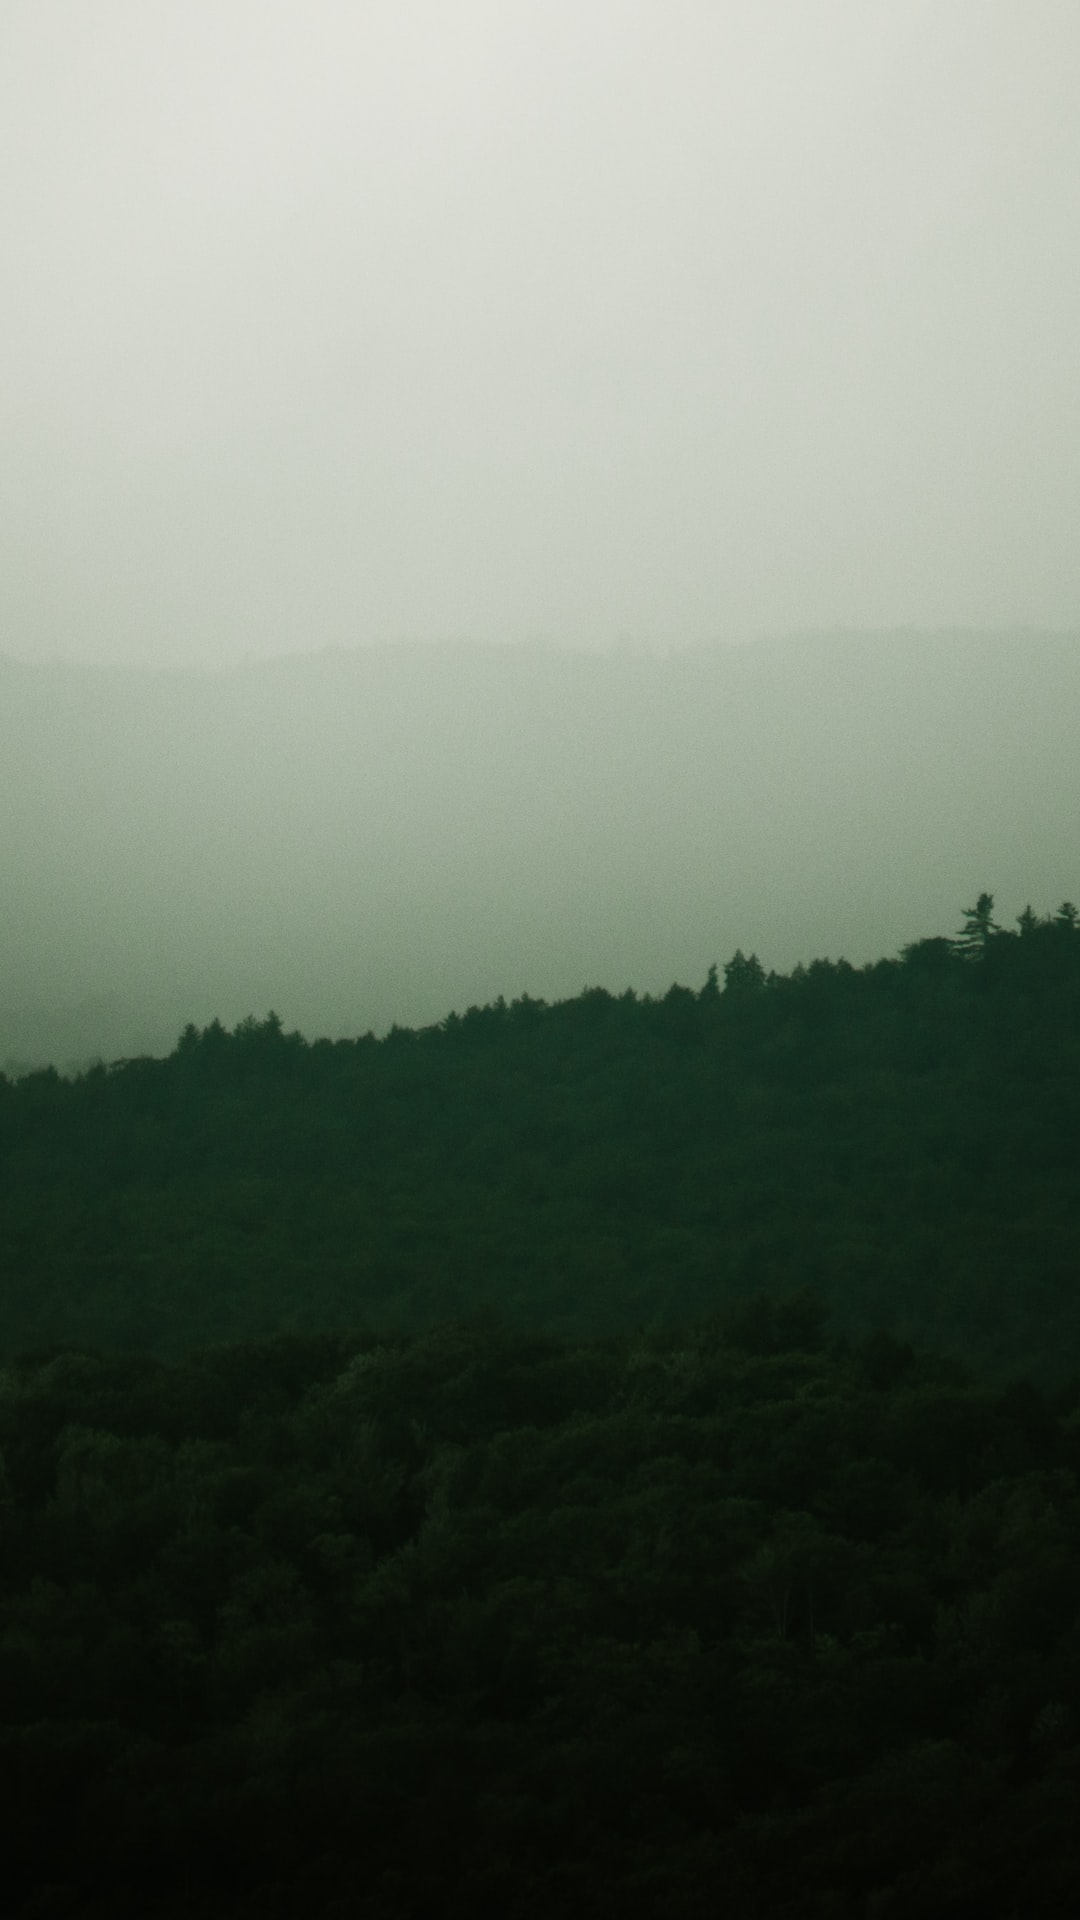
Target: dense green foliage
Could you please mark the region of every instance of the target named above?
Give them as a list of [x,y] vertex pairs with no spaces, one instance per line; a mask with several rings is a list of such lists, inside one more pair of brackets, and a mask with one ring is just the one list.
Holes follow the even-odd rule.
[[689,1318],[748,1295],[812,1285],[853,1335],[879,1325],[995,1368],[1060,1379],[1079,1353],[1080,937],[1074,908],[1000,932],[983,895],[956,940],[925,940],[868,968],[821,961],[779,978],[740,953],[699,992],[676,986],[660,1000],[593,990],[560,1004],[496,1002],[423,1030],[312,1045],[270,1019],[185,1033],[171,1057],[103,1065],[68,1081],[50,1071],[0,1083],[0,1350],[62,1341],[175,1355],[202,1343],[365,1324],[417,1329],[488,1302],[519,1323],[576,1337]]
[[547,1915],[902,1920],[1073,1912],[1080,1894],[1080,1496],[1080,1394],[976,1385],[885,1335],[825,1347],[820,1310],[807,1295],[681,1329],[573,1344],[480,1317],[412,1335],[286,1336],[166,1362],[67,1351],[10,1365],[0,1382],[0,1429],[6,1462],[0,1517],[0,1745],[8,1911],[14,1915],[186,1920],[190,1916],[540,1920]]
[[740,951],[699,990],[482,1007],[423,1031],[311,1045],[275,1019],[186,1031],[172,1056],[0,1084],[0,1791],[5,1811],[5,1895],[18,1920],[545,1920],[550,1915],[640,1920],[1020,1920],[1080,1903],[1080,1275],[1080,928],[1071,906],[1003,933],[983,893],[954,939],[924,940],[866,969],[820,961],[780,978]]

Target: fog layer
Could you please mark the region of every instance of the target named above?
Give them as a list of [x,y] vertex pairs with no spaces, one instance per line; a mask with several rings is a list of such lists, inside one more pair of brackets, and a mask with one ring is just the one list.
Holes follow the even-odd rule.
[[953,931],[977,892],[989,888],[1006,920],[1030,901],[1042,912],[1079,893],[1080,785],[1074,735],[1080,703],[1080,648],[1075,639],[881,636],[797,640],[668,657],[579,655],[545,648],[407,647],[279,661],[210,674],[0,663],[0,879],[0,1062],[70,1061],[171,1047],[183,1023],[275,1011],[310,1035],[425,1023],[498,995],[566,996],[590,984],[662,992],[676,977],[693,986],[739,945],[779,970],[820,955],[866,961],[921,935]]
[[1076,106],[1080,9],[1066,0],[407,0],[93,0],[6,0],[0,12],[0,516],[0,645],[18,657],[178,662],[447,635],[607,646],[621,635],[682,643],[812,626],[1075,626],[1080,618],[1080,118]]

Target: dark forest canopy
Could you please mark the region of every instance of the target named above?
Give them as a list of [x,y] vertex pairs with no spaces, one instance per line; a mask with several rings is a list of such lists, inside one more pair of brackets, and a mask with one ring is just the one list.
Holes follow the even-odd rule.
[[1080,917],[1070,904],[1002,931],[983,892],[954,931],[863,968],[822,960],[779,976],[745,952],[655,999],[594,989],[559,1004],[502,1001],[380,1039],[309,1042],[275,1017],[187,1028],[171,1055],[0,1081],[0,1250],[6,1359],[0,1367],[0,1786],[6,1813],[5,1898],[20,1920],[346,1920],[541,1920],[575,1914],[633,1920],[821,1920],[1072,1912],[1080,1899],[1076,1801],[1080,1772],[1080,1275]]
[[740,952],[696,989],[676,985],[659,998],[593,989],[551,1006],[526,997],[452,1013],[436,1025],[347,1041],[307,1040],[274,1017],[186,1030],[171,1055],[103,1064],[67,1080],[51,1070],[0,1082],[0,1255],[4,1276],[0,1345],[8,1352],[58,1341],[174,1354],[208,1342],[363,1324],[415,1328],[488,1304],[517,1322],[575,1337],[688,1318],[740,1299],[813,1287],[840,1327],[857,1333],[881,1325],[995,1368],[1060,1379],[1079,1353],[1080,929],[1071,904],[1001,931],[984,893],[951,936],[920,940],[869,966],[819,960],[779,976]]
[[1004,1920],[1075,1912],[1080,1886],[1075,1800],[1080,1779],[1080,1416],[1077,1392],[982,1384],[886,1335],[836,1342],[806,1295],[670,1329],[571,1343],[481,1316],[410,1334],[284,1335],[165,1362],[69,1352],[29,1358],[0,1372],[0,1782],[5,1812],[4,1899],[14,1920],[347,1920],[594,1920],[832,1920],[832,1916]]

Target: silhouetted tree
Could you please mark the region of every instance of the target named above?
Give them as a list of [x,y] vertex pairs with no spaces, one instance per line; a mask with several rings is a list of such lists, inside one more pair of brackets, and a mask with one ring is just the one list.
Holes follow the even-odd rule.
[[724,965],[725,992],[740,994],[756,992],[765,985],[765,971],[756,954],[745,956],[741,949],[737,949],[733,957]]
[[993,920],[994,897],[989,892],[979,894],[975,907],[963,910],[964,925],[953,942],[955,949],[963,958],[978,959],[984,955],[993,934],[1002,931]]

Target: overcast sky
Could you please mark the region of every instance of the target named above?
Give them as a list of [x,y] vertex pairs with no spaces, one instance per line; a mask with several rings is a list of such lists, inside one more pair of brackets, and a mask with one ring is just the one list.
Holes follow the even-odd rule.
[[4,0],[0,10],[0,539],[0,650],[28,659],[206,661],[410,637],[680,645],[811,626],[1080,625],[1080,9],[1074,0],[300,0]]

